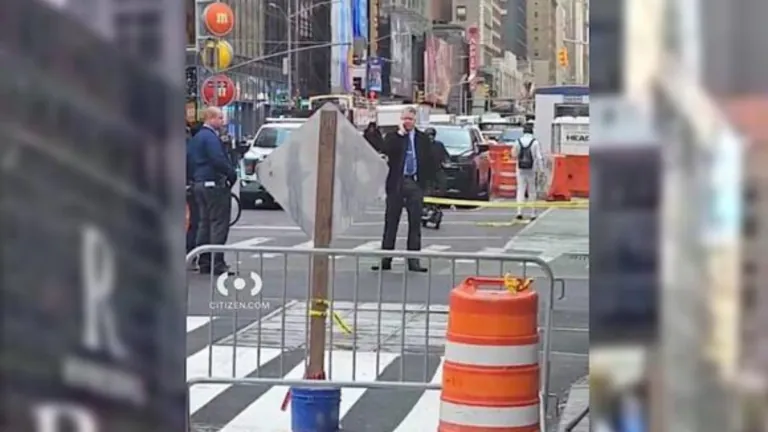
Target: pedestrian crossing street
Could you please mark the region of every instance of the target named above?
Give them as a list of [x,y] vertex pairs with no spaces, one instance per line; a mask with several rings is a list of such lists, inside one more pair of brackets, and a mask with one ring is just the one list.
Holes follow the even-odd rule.
[[[422,248],[422,252],[448,252],[472,254],[500,254],[505,252],[504,247],[486,247],[472,248],[472,246],[480,244],[476,241],[470,242],[464,241],[457,244],[425,244]],[[305,249],[313,248],[313,241],[306,241],[297,243],[285,242],[286,238],[276,237],[256,237],[230,244],[231,246],[246,247],[287,247],[298,250]],[[355,251],[373,251],[380,250],[381,240],[375,240],[371,241],[363,241],[355,245],[333,246],[347,249],[351,249]],[[250,254],[251,259],[266,260],[284,259],[284,254],[265,252],[261,253]],[[457,264],[475,264],[477,259],[469,258],[455,260]],[[336,256],[335,260],[354,260],[353,256]],[[361,257],[360,261],[373,261],[376,259],[369,257]],[[393,258],[394,263],[403,262],[403,258]]]
[[[281,386],[237,386],[205,384],[192,387],[189,399],[192,431],[257,432],[287,432],[291,430],[290,408],[282,412],[281,407],[288,388]],[[340,412],[342,430],[384,432],[405,432],[437,430],[439,408],[439,391],[342,389]],[[206,377],[208,373],[209,355],[212,362],[212,376],[241,378],[258,376],[291,379],[302,379],[305,368],[305,351],[291,346],[286,349],[250,346],[244,343],[238,346],[236,351],[224,341],[206,346],[187,357],[187,378]],[[373,352],[334,350],[326,353],[326,360],[331,365],[325,369],[330,379],[348,381],[385,381],[440,382],[443,358],[436,354],[388,352]],[[187,320],[188,339],[192,332],[208,334],[209,317],[189,316]]]

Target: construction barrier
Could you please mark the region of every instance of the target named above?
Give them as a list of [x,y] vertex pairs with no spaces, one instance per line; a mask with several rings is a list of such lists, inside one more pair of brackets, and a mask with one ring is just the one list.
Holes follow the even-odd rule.
[[[531,280],[509,284],[506,278],[471,277],[452,290],[450,295],[441,398],[439,432],[538,432],[540,421],[539,377],[538,293],[530,287]],[[483,287],[496,288],[489,291]]]
[[[537,189],[544,199],[555,201],[568,201],[573,197],[588,198],[590,181],[589,170],[589,155],[570,155],[556,154],[546,158],[544,165],[539,171],[537,181]],[[489,147],[491,167],[490,193],[493,198],[515,198],[517,185],[517,161],[513,156],[511,146],[497,144]]]
[[589,155],[567,155],[565,159],[568,180],[567,181],[569,190],[572,196],[583,198],[589,197],[590,176],[589,173]]
[[552,156],[552,168],[550,174],[550,182],[546,197],[547,201],[569,201],[572,196],[570,188],[569,173],[567,159],[566,155],[556,154]]
[[516,191],[516,173],[517,163],[515,158],[513,157],[512,146],[503,144],[494,144],[489,147],[489,154],[491,165],[491,173],[490,188],[491,196],[499,198],[514,198]]

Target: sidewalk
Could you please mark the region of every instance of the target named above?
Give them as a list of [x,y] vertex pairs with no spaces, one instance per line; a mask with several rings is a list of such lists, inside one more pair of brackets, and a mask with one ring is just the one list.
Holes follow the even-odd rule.
[[507,243],[505,250],[533,251],[540,254],[543,259],[550,261],[560,256],[585,257],[589,256],[589,209],[552,208],[544,211],[538,218],[523,229]]
[[[576,382],[572,385],[568,395],[566,404],[562,412],[557,432],[566,432],[565,429],[569,422],[573,420],[580,415],[589,404],[589,385],[586,376]],[[590,432],[590,427],[589,414],[586,415],[571,432]]]

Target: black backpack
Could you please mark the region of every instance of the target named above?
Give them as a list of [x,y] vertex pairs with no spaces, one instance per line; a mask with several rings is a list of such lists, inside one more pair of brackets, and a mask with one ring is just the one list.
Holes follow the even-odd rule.
[[518,139],[519,151],[518,158],[518,169],[533,169],[534,163],[532,149],[535,139],[532,139],[528,146],[523,146],[521,139]]

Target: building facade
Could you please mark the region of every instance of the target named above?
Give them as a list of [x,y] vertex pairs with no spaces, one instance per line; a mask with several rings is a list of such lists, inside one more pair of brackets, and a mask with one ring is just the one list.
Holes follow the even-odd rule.
[[[551,70],[553,73],[550,77],[552,84],[559,85],[563,85],[570,82],[573,61],[572,52],[568,50],[573,44],[566,44],[569,27],[571,21],[568,13],[569,9],[565,5],[573,0],[560,0],[554,10],[555,15],[554,42],[555,49],[551,57]],[[568,57],[568,63],[565,65],[561,64],[557,54],[564,50],[569,53]]]
[[444,24],[451,22],[453,18],[453,0],[430,0],[430,12],[429,19],[435,23]]
[[[232,45],[234,57],[232,63],[235,68],[227,73],[236,85],[236,100],[224,108],[231,134],[237,136],[253,134],[269,113],[270,107],[283,104],[291,104],[292,97],[328,93],[329,48],[318,48],[292,55],[291,69],[293,95],[289,94],[286,55],[277,55],[257,61],[260,57],[328,41],[330,33],[329,8],[314,5],[327,2],[320,0],[272,0],[269,7],[250,0],[224,0],[232,8],[235,19],[234,31],[224,39]],[[202,67],[197,48],[207,35],[200,18],[204,9],[213,0],[186,0],[186,24],[187,46],[186,54],[187,100],[199,109],[202,105],[199,96],[200,84],[213,73]],[[294,34],[290,48],[287,42],[289,29]]]
[[424,64],[424,76],[426,101],[437,106],[445,106],[448,112],[458,114],[467,112],[470,97],[466,80],[468,72],[468,64],[467,57],[469,52],[465,27],[454,24],[435,24],[425,37]]
[[[330,93],[330,73],[331,47],[324,47],[303,51],[293,56],[294,89],[294,96],[305,97]],[[293,25],[295,48],[302,48],[314,45],[331,43],[331,31],[330,20],[331,8],[326,0],[298,0],[299,5]]]
[[405,8],[402,1],[382,1],[382,7],[380,11],[378,31],[379,38],[377,55],[381,61],[382,69],[382,97],[408,100],[412,100],[415,92],[423,86],[423,73],[420,73],[420,64],[414,64],[414,55],[423,56],[415,49],[424,44],[423,36],[429,25],[429,8],[426,0],[422,2],[407,2]]
[[528,58],[534,61],[534,72],[537,86],[553,85],[556,81],[556,75],[557,25],[556,20],[557,0],[527,0],[526,10],[527,16],[527,28]]
[[519,59],[524,59],[528,58],[527,18],[526,10],[527,6],[527,0],[501,0],[501,5],[503,9],[502,22],[502,33],[503,49],[512,53]]
[[503,11],[502,4],[502,0],[454,0],[452,22],[467,27],[474,26],[478,26],[481,51],[479,62],[479,66],[490,66],[493,58],[501,56],[503,51],[502,28]]
[[505,51],[502,58],[493,59],[494,83],[494,93],[493,98],[504,99],[513,99],[520,98],[523,94],[525,78],[521,69],[521,63],[513,53]]

